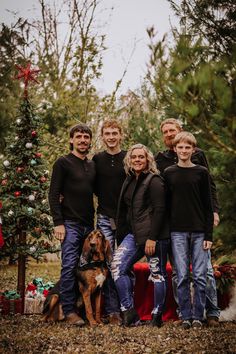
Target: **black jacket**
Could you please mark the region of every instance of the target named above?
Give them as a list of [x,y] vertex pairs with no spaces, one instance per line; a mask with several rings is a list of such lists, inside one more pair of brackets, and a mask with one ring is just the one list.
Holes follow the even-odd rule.
[[[133,233],[137,244],[140,245],[144,245],[147,239],[157,240],[169,238],[169,232],[167,220],[166,205],[166,199],[164,183],[161,176],[150,173],[146,174],[142,172],[136,182],[134,175],[128,176],[123,184],[118,204],[116,223],[117,227],[117,231],[116,238],[119,245],[128,233]],[[129,208],[125,202],[124,197],[131,183],[136,183],[131,198],[131,204]]]

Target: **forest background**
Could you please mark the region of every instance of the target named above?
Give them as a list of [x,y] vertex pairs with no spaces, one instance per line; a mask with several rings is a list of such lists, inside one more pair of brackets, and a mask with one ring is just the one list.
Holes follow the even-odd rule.
[[[145,77],[138,89],[119,95],[119,88],[126,73],[127,67],[111,93],[103,94],[96,88],[96,80],[101,76],[106,39],[101,27],[96,27],[96,16],[101,0],[80,0],[62,1],[56,5],[44,0],[39,0],[42,15],[33,21],[20,17],[11,25],[2,24],[0,38],[0,150],[2,162],[6,157],[6,137],[11,136],[20,103],[22,99],[20,82],[13,79],[16,74],[15,64],[24,66],[30,61],[33,67],[40,68],[39,85],[31,86],[29,93],[36,108],[37,116],[41,123],[40,133],[43,138],[41,150],[49,172],[54,161],[68,152],[68,130],[73,124],[84,122],[92,128],[94,135],[91,155],[102,148],[99,138],[101,124],[107,117],[121,121],[125,134],[123,145],[125,149],[137,141],[146,145],[155,153],[163,148],[159,128],[160,122],[167,117],[173,117],[181,120],[186,130],[190,130],[196,135],[200,147],[206,152],[211,172],[216,183],[221,207],[220,213],[221,223],[215,230],[215,254],[220,255],[235,250],[236,230],[236,201],[235,197],[236,177],[236,13],[236,3],[232,0],[202,0],[176,1],[168,0],[179,21],[178,28],[173,26],[170,32],[160,40],[156,37],[156,24],[147,29],[150,54]],[[63,12],[67,17],[67,30],[62,33],[60,17]]]

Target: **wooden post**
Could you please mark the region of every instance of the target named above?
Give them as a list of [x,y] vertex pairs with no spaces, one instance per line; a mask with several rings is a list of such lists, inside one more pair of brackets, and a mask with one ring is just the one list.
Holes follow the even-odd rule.
[[[21,254],[20,253],[18,260],[18,274],[17,289],[21,297],[22,303],[21,313],[23,314],[24,312],[24,307],[25,289],[25,283],[26,265],[26,256]],[[26,232],[22,230],[21,231],[19,237],[19,244],[23,246],[26,244]]]

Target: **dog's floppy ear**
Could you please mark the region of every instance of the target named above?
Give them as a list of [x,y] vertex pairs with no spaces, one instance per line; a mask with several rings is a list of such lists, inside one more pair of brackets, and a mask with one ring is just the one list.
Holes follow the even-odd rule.
[[111,248],[110,243],[108,240],[105,240],[105,258],[107,263],[110,264],[112,260],[113,257]]
[[89,255],[90,249],[90,242],[89,237],[86,237],[86,238],[83,245],[82,252],[82,257],[86,260],[87,260]]

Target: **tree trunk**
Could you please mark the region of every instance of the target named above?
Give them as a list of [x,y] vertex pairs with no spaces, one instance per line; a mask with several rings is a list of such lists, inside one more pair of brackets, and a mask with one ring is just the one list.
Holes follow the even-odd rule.
[[[18,274],[17,289],[19,293],[21,295],[22,303],[21,312],[23,315],[24,311],[24,307],[25,289],[25,282],[26,264],[26,256],[21,254],[20,253],[18,260]],[[26,241],[26,232],[21,230],[19,240],[20,245],[25,245]]]

